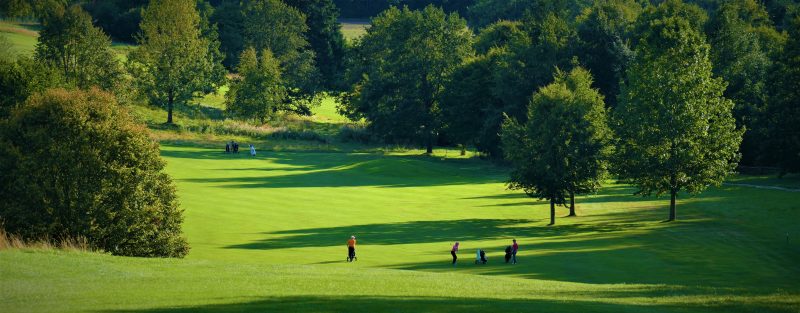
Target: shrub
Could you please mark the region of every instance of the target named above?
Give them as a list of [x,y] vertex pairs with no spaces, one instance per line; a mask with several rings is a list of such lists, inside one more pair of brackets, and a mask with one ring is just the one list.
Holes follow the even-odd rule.
[[359,126],[355,125],[345,125],[340,128],[338,133],[338,137],[339,141],[347,143],[348,142],[356,142],[364,144],[367,144],[371,142],[376,141],[373,135],[364,127]]
[[190,248],[181,233],[182,216],[171,179],[163,171],[165,163],[159,157],[158,145],[148,138],[146,128],[134,122],[124,109],[117,105],[112,95],[97,90],[85,91],[71,91],[56,89],[32,96],[20,107],[13,110],[8,120],[0,122],[0,194],[0,217],[6,230],[27,240],[46,238],[58,241],[68,238],[86,238],[91,246],[117,255],[157,257],[184,257]]

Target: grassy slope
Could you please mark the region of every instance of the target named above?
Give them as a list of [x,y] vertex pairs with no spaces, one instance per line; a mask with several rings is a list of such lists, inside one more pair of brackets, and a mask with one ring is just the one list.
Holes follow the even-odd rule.
[[[598,194],[579,199],[579,218],[560,218],[556,227],[546,227],[547,205],[504,190],[504,171],[482,161],[431,158],[414,155],[289,152],[260,153],[255,159],[195,147],[163,146],[162,153],[177,184],[182,205],[186,210],[185,230],[193,248],[186,260],[153,260],[84,254],[10,251],[0,252],[0,286],[3,294],[0,311],[80,310],[231,311],[265,309],[339,311],[349,304],[342,299],[352,299],[359,311],[400,310],[476,311],[487,306],[530,311],[554,311],[749,312],[772,311],[796,312],[800,306],[797,260],[800,254],[797,193],[740,187],[720,187],[680,202],[678,223],[660,223],[666,212],[664,199],[641,199],[630,196],[630,187],[611,184]],[[513,237],[521,241],[520,265],[500,264],[502,249]],[[344,242],[351,233],[359,236],[359,262],[346,264]],[[455,268],[449,266],[448,247],[453,240],[462,241],[461,263]],[[471,265],[476,247],[489,250],[490,265]],[[787,231],[793,238],[786,243]]]
[[[251,310],[360,311],[483,311],[488,309],[563,312],[594,311],[617,312],[800,311],[800,289],[796,261],[800,255],[798,193],[731,186],[716,187],[698,197],[681,198],[678,223],[659,223],[665,215],[665,200],[632,198],[630,187],[610,184],[600,193],[579,199],[579,218],[559,218],[557,227],[546,227],[547,205],[503,189],[504,170],[476,160],[440,159],[446,151],[440,151],[437,158],[423,157],[410,150],[404,153],[335,153],[287,152],[278,150],[358,150],[353,148],[315,146],[306,142],[268,141],[258,143],[274,152],[260,152],[256,160],[192,146],[165,145],[161,151],[177,184],[186,216],[185,231],[194,249],[186,260],[123,258],[96,254],[40,251],[0,251],[0,312],[63,311],[109,311],[210,312]],[[177,122],[193,126],[222,109],[222,94],[204,97],[197,108],[176,113]],[[157,135],[213,144],[233,137],[208,134],[183,134],[157,129]],[[343,123],[328,98],[308,123]],[[520,263],[514,266],[498,263],[512,236],[521,242]],[[133,105],[132,110],[143,121],[155,126],[166,114],[160,109]],[[344,264],[344,242],[351,233],[359,236],[359,262]],[[796,176],[779,182],[767,177],[737,177],[734,182],[799,186]],[[462,242],[459,267],[449,267],[449,246],[455,239]],[[476,247],[489,250],[490,265],[471,265]],[[246,144],[247,137],[234,138]]]

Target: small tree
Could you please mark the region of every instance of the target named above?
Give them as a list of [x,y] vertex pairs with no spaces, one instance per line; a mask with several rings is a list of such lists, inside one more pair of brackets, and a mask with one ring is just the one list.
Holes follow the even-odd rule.
[[258,57],[253,47],[244,50],[239,58],[238,72],[239,77],[232,82],[226,97],[227,110],[236,117],[259,119],[262,124],[278,111],[285,110],[286,91],[282,83],[279,61],[275,59],[270,50],[264,49]]
[[122,74],[121,67],[111,49],[111,40],[102,30],[94,26],[90,16],[77,5],[73,5],[66,8],[59,6],[51,7],[51,13],[41,20],[43,27],[38,38],[38,43],[36,47],[36,59],[57,68],[67,80],[70,83],[80,88],[87,88],[91,86],[98,86],[106,90],[111,90],[116,82]]
[[676,220],[675,200],[679,191],[683,190],[696,194],[711,185],[719,185],[726,176],[734,171],[739,157],[737,152],[742,137],[743,129],[737,129],[732,114],[733,103],[722,96],[726,86],[721,79],[712,77],[712,68],[709,58],[709,48],[695,23],[679,14],[689,11],[681,1],[668,0],[655,8],[647,9],[639,21],[642,37],[636,50],[636,57],[626,73],[619,97],[619,106],[615,109],[616,121],[616,132],[619,137],[616,166],[621,176],[630,179],[639,189],[636,193],[644,195],[669,193],[671,197],[669,220]]
[[57,89],[30,97],[23,106],[14,110],[9,118],[0,122],[0,196],[0,219],[7,231],[29,239],[76,237],[86,237],[91,245],[117,255],[160,257],[183,257],[188,251],[188,245],[181,231],[182,215],[171,179],[164,171],[165,162],[160,158],[158,144],[149,138],[145,127],[134,122],[124,109],[117,105],[113,96],[95,89],[88,91],[69,91]]
[[198,92],[209,90],[209,86],[221,85],[223,76],[218,74],[222,67],[210,46],[211,41],[201,36],[200,17],[193,2],[178,0],[152,0],[143,12],[141,25],[142,33],[138,40],[140,46],[129,54],[128,66],[140,91],[149,97],[151,103],[166,106],[168,112],[167,123],[173,123],[173,108],[176,103],[185,103],[192,99]]
[[504,122],[502,136],[503,147],[506,157],[513,165],[509,185],[509,189],[523,189],[529,196],[550,200],[551,225],[555,224],[555,206],[565,204],[566,197],[571,197],[570,215],[574,217],[574,194],[597,190],[605,174],[611,134],[606,119],[606,113],[602,97],[597,90],[591,87],[592,79],[588,71],[579,67],[566,74],[559,72],[555,75],[555,82],[540,89],[533,97],[528,109],[528,118],[526,124],[521,124],[510,118]]

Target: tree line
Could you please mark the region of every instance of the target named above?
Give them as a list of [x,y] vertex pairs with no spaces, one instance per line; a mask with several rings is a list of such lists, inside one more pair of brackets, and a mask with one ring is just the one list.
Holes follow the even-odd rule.
[[352,48],[346,79],[351,88],[341,96],[340,112],[353,120],[367,120],[369,129],[386,141],[424,145],[430,153],[434,144],[471,146],[490,157],[509,161],[513,168],[509,187],[551,202],[551,209],[570,200],[574,215],[574,194],[594,191],[609,172],[638,186],[638,195],[667,194],[671,196],[669,220],[676,219],[675,200],[679,192],[696,193],[719,183],[736,169],[738,163],[779,166],[782,174],[797,171],[800,160],[800,146],[796,140],[800,123],[796,93],[797,35],[800,24],[796,7],[788,6],[779,27],[765,6],[752,0],[741,0],[698,4],[676,0],[647,3],[631,0],[608,0],[585,3],[578,1],[529,1],[517,19],[492,22],[474,32],[465,19],[431,5],[422,10],[391,7],[374,18],[365,36]]

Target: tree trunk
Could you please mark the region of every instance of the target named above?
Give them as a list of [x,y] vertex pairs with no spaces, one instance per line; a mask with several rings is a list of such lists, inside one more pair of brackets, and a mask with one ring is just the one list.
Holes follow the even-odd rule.
[[550,202],[550,224],[547,225],[549,226],[554,225],[555,223],[555,203],[554,199],[551,199]]
[[575,210],[575,196],[574,191],[570,191],[570,208],[569,206],[570,211],[569,215],[570,217],[577,216]]
[[174,98],[171,94],[168,98],[168,113],[167,124],[172,124],[173,122],[173,106]]
[[668,221],[672,221],[676,220],[676,197],[677,191],[673,190],[671,191],[670,210],[669,217]]
[[426,146],[426,153],[428,154],[432,154],[433,150],[433,144],[432,135],[430,131],[427,133]]

